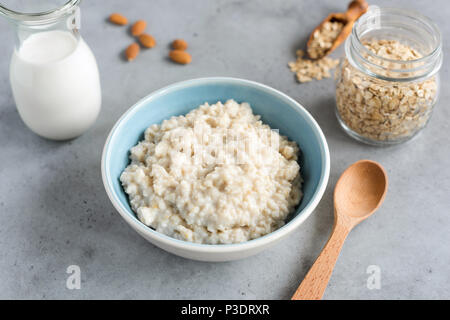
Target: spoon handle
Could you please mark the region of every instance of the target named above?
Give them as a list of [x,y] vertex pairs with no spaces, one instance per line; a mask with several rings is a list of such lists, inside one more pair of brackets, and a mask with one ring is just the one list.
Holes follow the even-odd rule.
[[368,3],[364,0],[353,0],[349,5],[346,15],[348,20],[348,22],[353,22],[357,20],[360,16],[366,12],[368,7]]
[[317,259],[296,291],[291,300],[319,300],[322,298],[332,273],[342,247],[347,236],[351,229],[344,224],[335,221],[332,233],[328,241]]

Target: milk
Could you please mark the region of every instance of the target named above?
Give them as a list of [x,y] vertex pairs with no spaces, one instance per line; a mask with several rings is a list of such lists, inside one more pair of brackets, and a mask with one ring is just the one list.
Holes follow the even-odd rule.
[[25,124],[38,135],[52,140],[64,140],[74,138],[80,135],[93,125],[99,113],[101,104],[101,91],[98,68],[95,58],[90,49],[81,37],[77,39],[70,32],[62,31],[47,31],[30,35],[13,54],[10,69],[10,78],[12,90],[18,111]]

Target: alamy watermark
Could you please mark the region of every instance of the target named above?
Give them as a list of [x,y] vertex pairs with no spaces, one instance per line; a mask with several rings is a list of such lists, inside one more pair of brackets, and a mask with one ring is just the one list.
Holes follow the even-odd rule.
[[[81,268],[77,265],[71,265],[66,268],[66,273],[69,274],[66,281],[66,288],[70,290],[81,290]],[[381,268],[377,265],[369,265],[366,270],[366,273],[369,275],[367,279],[366,285],[369,290],[381,290]]]
[[66,281],[66,288],[70,290],[80,290],[81,288],[81,270],[79,266],[77,265],[71,265],[67,267],[66,272],[69,275]]
[[165,147],[177,152],[176,160],[181,162],[186,161],[194,165],[204,165],[208,166],[221,165],[244,165],[256,162],[260,165],[279,166],[278,159],[268,156],[269,149],[279,151],[280,147],[280,136],[278,130],[248,128],[243,131],[236,132],[234,129],[226,129],[215,132],[197,132],[193,131],[187,134],[185,131],[173,131],[166,142],[156,147],[155,154],[168,152]]
[[81,11],[79,7],[77,7],[73,12],[67,19],[67,28],[70,30],[79,30],[81,27]]
[[366,272],[369,276],[367,279],[367,288],[370,290],[380,290],[381,288],[381,268],[377,265],[370,265],[369,267],[368,265]]

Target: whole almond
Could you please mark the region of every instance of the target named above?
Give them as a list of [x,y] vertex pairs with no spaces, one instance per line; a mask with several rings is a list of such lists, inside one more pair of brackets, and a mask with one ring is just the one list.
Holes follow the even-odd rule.
[[131,34],[134,36],[139,36],[144,33],[145,30],[147,25],[146,21],[142,20],[138,20],[140,21],[135,22],[131,29]]
[[188,44],[185,40],[181,39],[177,39],[172,42],[172,48],[175,50],[183,50],[183,51],[187,49],[188,48]]
[[109,20],[112,23],[119,25],[124,25],[128,24],[128,19],[124,16],[118,13],[114,13],[110,15]]
[[156,41],[155,41],[154,37],[148,34],[143,34],[139,36],[139,41],[143,47],[148,48],[152,48],[156,45]]
[[139,45],[137,43],[133,43],[126,49],[125,54],[128,61],[132,61],[139,55],[140,49]]
[[170,59],[175,62],[181,64],[188,64],[190,63],[192,59],[190,55],[186,52],[181,50],[171,50],[169,54]]

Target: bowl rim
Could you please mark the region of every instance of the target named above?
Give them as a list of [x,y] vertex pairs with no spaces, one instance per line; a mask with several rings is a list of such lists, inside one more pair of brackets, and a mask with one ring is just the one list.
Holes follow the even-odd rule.
[[[164,87],[151,93],[137,102],[121,115],[112,128],[107,138],[103,149],[101,161],[101,171],[103,184],[109,198],[115,208],[126,222],[141,235],[145,235],[163,244],[183,250],[187,250],[204,253],[222,253],[244,251],[266,245],[270,243],[275,242],[292,232],[306,220],[313,212],[321,200],[326,189],[328,183],[330,172],[330,155],[327,141],[319,125],[309,112],[299,103],[289,96],[278,90],[263,84],[253,81],[244,79],[229,77],[203,77],[178,82]],[[322,170],[318,186],[314,192],[309,202],[297,216],[280,228],[264,236],[241,243],[229,244],[200,244],[176,239],[162,233],[156,231],[142,223],[136,216],[134,212],[130,215],[128,211],[116,197],[110,183],[108,172],[109,172],[108,152],[111,140],[112,140],[121,124],[128,118],[149,102],[161,96],[180,89],[211,83],[231,83],[237,85],[242,85],[262,90],[281,99],[310,122],[314,132],[320,142],[321,152]]]

